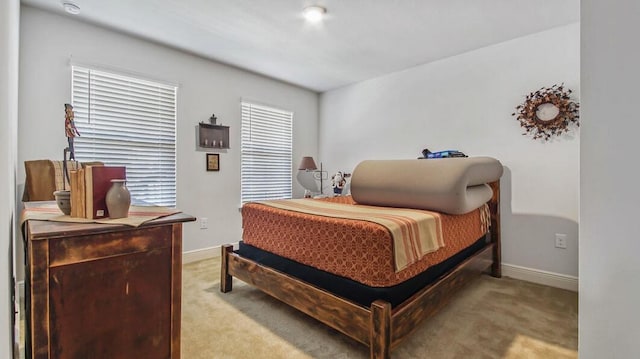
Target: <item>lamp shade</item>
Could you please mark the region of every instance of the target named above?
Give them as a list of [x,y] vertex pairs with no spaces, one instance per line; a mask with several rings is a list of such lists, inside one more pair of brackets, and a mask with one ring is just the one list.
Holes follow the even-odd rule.
[[306,156],[304,157],[303,157],[301,162],[299,166],[299,170],[316,170],[317,168],[316,164],[312,156]]

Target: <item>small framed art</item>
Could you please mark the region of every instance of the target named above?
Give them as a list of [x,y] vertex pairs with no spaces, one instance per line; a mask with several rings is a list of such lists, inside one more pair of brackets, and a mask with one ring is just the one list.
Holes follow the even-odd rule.
[[219,154],[215,154],[207,153],[206,156],[206,170],[209,171],[219,171]]

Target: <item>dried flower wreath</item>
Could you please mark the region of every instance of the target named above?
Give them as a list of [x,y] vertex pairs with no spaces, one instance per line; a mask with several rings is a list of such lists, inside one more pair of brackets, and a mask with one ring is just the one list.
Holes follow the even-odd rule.
[[544,87],[527,95],[524,103],[516,107],[517,112],[513,112],[512,116],[517,116],[517,119],[525,130],[524,135],[532,134],[534,139],[542,139],[546,141],[552,137],[569,131],[569,125],[573,123],[579,126],[579,103],[572,101],[570,97],[572,90],[565,88],[564,84],[558,85],[556,84],[549,88]]

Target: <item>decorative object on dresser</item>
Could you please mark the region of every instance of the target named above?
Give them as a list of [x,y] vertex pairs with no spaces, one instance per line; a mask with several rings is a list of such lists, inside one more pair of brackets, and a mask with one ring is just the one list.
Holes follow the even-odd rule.
[[70,215],[71,211],[71,202],[70,198],[71,196],[71,192],[67,190],[60,190],[62,191],[57,191],[53,192],[55,199],[56,203],[61,211],[66,215]]
[[540,139],[547,141],[554,136],[560,136],[561,134],[569,132],[570,125],[574,124],[579,128],[579,103],[571,99],[572,90],[565,87],[564,84],[558,85],[556,84],[551,87],[544,87],[527,95],[524,103],[516,107],[517,112],[512,113],[517,119],[525,130],[524,135],[532,135],[534,139]]
[[131,202],[131,198],[130,193],[126,186],[126,179],[111,179],[111,187],[106,194],[105,200],[109,215],[111,219],[127,218]]
[[219,171],[219,154],[213,154],[209,153],[207,154],[206,155],[206,170],[209,171]]
[[[26,260],[25,290],[26,298],[26,358],[180,358],[182,239],[182,223],[196,220],[192,216],[179,213],[146,222],[138,227],[122,225],[87,223],[67,223],[29,219],[24,224]],[[47,202],[25,203],[26,210],[41,206]]]
[[80,135],[75,125],[73,107],[69,104],[64,104],[65,112],[65,135],[67,138],[68,146],[63,150],[62,173],[62,189],[55,191],[53,194],[60,209],[65,215],[69,215],[71,212],[71,192],[67,188],[67,183],[70,187],[70,168],[77,168],[77,163],[75,160],[74,137],[79,136]]
[[75,125],[74,119],[75,115],[73,111],[73,106],[69,104],[64,104],[65,112],[65,134],[67,138],[68,147],[64,149],[63,154],[63,173],[66,179],[66,183],[70,181],[69,174],[67,166],[67,155],[69,156],[68,161],[75,161],[75,157],[74,138],[77,136],[81,136]]

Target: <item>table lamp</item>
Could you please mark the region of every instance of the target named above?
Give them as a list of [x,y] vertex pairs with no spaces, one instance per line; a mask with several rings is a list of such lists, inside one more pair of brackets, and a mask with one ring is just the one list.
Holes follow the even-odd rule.
[[[307,172],[312,172],[314,173],[314,178],[320,180],[320,194],[323,194],[323,176],[326,171],[323,171],[322,162],[320,162],[320,167],[319,171],[314,159],[310,156],[303,157],[298,169],[303,170]],[[299,182],[304,188],[308,190],[313,191],[314,189],[304,183],[298,178]],[[319,173],[319,177],[315,177],[315,176],[315,175]]]

